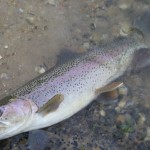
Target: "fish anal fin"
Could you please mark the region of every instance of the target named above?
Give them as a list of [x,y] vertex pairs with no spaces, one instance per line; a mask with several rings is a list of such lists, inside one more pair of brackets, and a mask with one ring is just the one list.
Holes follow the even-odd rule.
[[61,103],[64,99],[64,95],[60,94],[56,94],[58,95],[53,96],[50,100],[41,107],[39,109],[37,112],[39,114],[45,116],[50,113],[56,111]]

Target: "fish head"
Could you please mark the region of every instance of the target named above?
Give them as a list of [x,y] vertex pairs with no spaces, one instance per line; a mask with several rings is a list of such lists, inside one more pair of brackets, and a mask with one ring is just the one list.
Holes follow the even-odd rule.
[[17,134],[21,132],[23,132],[24,128],[26,128],[31,119],[37,110],[38,109],[36,105],[30,100],[18,99],[14,99],[14,101],[4,105],[0,106],[0,139],[4,139]]

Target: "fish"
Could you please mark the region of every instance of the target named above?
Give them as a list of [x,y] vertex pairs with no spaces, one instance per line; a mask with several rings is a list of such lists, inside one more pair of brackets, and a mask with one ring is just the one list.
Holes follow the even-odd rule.
[[113,83],[113,81],[123,74],[130,66],[134,57],[134,53],[143,48],[148,48],[142,41],[132,37],[121,37],[109,42],[101,45],[95,48],[83,53],[79,56],[64,63],[56,66],[49,70],[45,73],[29,82],[17,90],[13,92],[8,96],[0,100],[0,140],[8,138],[21,133],[46,127],[51,126],[60,122],[72,116],[78,112],[89,104],[97,98],[101,93],[113,90],[120,87],[123,84],[117,83]]

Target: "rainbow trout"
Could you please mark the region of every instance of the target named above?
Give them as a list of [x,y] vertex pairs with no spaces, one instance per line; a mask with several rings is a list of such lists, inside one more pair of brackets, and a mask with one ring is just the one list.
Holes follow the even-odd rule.
[[147,47],[141,42],[133,38],[127,37],[129,38],[119,38],[111,42],[93,50],[87,52],[79,57],[51,69],[41,76],[33,80],[5,98],[0,101],[0,139],[4,139],[20,133],[45,127],[53,125],[61,121],[70,117],[79,111],[86,106],[95,99],[97,98],[97,96],[103,92],[107,91],[107,85],[115,79],[123,74],[131,64],[134,54],[138,49]]

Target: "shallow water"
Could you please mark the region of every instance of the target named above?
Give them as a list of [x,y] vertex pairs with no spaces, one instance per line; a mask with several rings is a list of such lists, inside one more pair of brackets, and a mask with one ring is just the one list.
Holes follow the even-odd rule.
[[[100,43],[106,42],[121,35],[126,36],[128,33],[128,28],[131,26],[138,27],[143,33],[145,37],[145,42],[150,43],[150,30],[149,26],[150,20],[150,4],[149,0],[82,0],[40,0],[34,1],[26,0],[2,0],[0,3],[0,36],[1,34],[0,43],[0,79],[0,97],[5,96],[25,83],[37,76],[42,72],[54,66],[57,62],[57,55],[59,55],[62,50],[67,49],[73,52],[80,53],[89,49]],[[6,140],[0,141],[0,150],[7,150],[12,149],[17,150],[32,149],[31,143],[35,144],[37,140],[33,141],[34,137],[49,138],[40,142],[45,142],[44,144],[39,142],[39,149],[66,149],[93,150],[112,149],[116,150],[121,149],[125,150],[130,149],[149,150],[150,146],[150,87],[149,83],[150,67],[147,67],[135,72],[126,74],[117,80],[123,81],[129,90],[128,96],[120,102],[110,105],[105,105],[102,103],[100,98],[71,118],[51,127],[44,129],[45,131],[37,133],[25,133]]]

